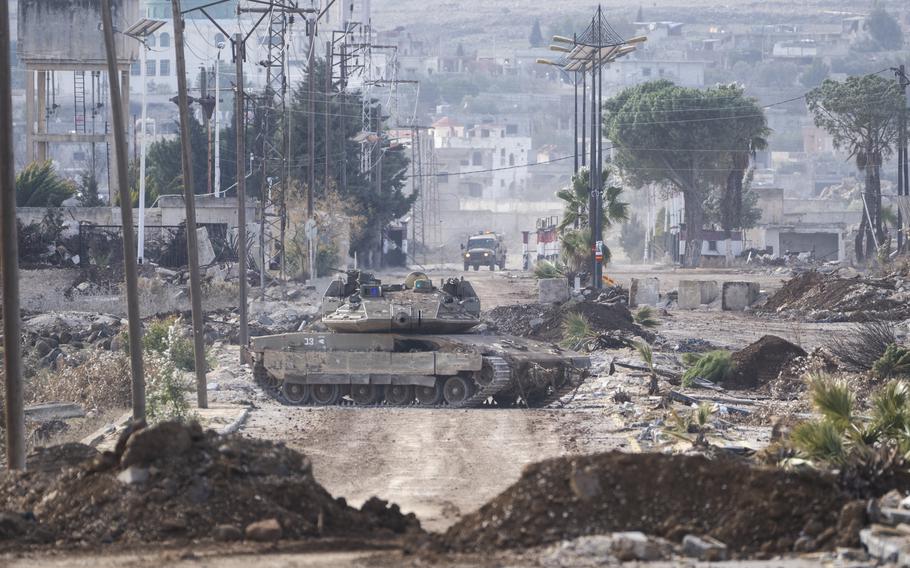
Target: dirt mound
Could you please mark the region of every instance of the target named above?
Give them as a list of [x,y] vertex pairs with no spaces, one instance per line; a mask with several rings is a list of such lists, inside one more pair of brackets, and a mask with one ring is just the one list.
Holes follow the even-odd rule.
[[743,389],[754,389],[776,379],[780,373],[794,358],[807,356],[803,349],[777,336],[767,335],[732,355],[735,370],[723,384],[726,388]]
[[761,310],[781,313],[792,312],[801,313],[815,320],[834,321],[863,321],[871,317],[878,319],[896,320],[910,317],[910,290],[896,274],[881,278],[845,278],[810,270],[788,281],[762,306]]
[[[419,523],[413,515],[404,516],[396,506],[374,498],[360,510],[349,507],[343,499],[334,499],[313,477],[310,461],[304,456],[279,444],[233,436],[223,437],[194,425],[163,423],[150,428],[138,428],[124,434],[114,450],[60,471],[11,472],[0,478],[0,512],[7,511],[29,520],[25,537],[19,542],[76,544],[92,546],[104,543],[134,543],[213,538],[216,527],[231,525],[239,532],[251,524],[270,519],[276,519],[284,536],[294,538],[323,536],[382,538],[409,531],[419,531]],[[69,450],[63,454],[79,453]]]
[[438,538],[440,548],[459,551],[490,551],[495,549],[531,547],[579,537],[619,531],[638,531],[679,541],[687,534],[710,535],[726,543],[732,551],[774,553],[790,551],[802,535],[801,549],[828,549],[856,535],[838,535],[837,528],[840,512],[847,499],[831,479],[817,474],[800,474],[755,467],[734,460],[711,461],[701,456],[608,453],[581,457],[547,460],[527,467],[519,481],[474,513],[467,516]]
[[628,307],[622,303],[604,303],[587,300],[584,301],[571,301],[560,305],[542,304],[509,305],[496,307],[485,314],[484,319],[492,329],[500,333],[525,337],[548,342],[560,342],[563,338],[563,320],[568,313],[579,313],[587,318],[594,332],[620,331],[633,335],[649,335],[635,323]]

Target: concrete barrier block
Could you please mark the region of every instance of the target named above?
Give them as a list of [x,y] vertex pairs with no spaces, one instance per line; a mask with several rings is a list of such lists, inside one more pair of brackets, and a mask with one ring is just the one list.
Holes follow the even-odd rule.
[[562,303],[569,299],[569,289],[567,280],[564,278],[553,278],[549,279],[538,279],[539,303]]
[[724,282],[722,290],[722,309],[726,311],[742,311],[753,305],[758,299],[760,292],[759,284],[754,282]]
[[718,282],[714,281],[683,280],[679,282],[678,291],[678,306],[682,309],[695,309],[702,305],[711,303],[715,301],[719,294]]
[[653,277],[651,278],[638,279],[634,278],[631,280],[630,293],[630,305],[634,307],[642,305],[656,306],[660,299],[659,291],[660,287],[658,278]]

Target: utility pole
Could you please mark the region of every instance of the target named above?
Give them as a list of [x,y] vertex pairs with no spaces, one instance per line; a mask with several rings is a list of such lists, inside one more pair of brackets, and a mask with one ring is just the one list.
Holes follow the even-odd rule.
[[[315,154],[315,45],[316,20],[307,22],[309,40],[308,69],[308,145],[309,163],[307,201],[307,216],[308,220],[313,218],[314,210],[315,172],[316,165]],[[310,243],[311,247],[316,245]]]
[[214,194],[216,198],[221,197],[221,176],[220,153],[220,115],[220,75],[221,51],[224,47],[223,43],[219,42],[214,75],[215,81],[214,96],[215,96],[214,119]]
[[207,188],[207,194],[211,195],[213,193],[212,182],[213,167],[212,158],[212,142],[211,119],[207,110],[209,109],[202,102],[208,100],[208,72],[205,66],[200,66],[200,102],[202,110],[203,126],[206,133],[207,153],[206,152],[207,172],[206,186]]
[[196,384],[197,388],[197,401],[199,408],[207,408],[207,392],[205,350],[203,333],[204,317],[202,310],[201,283],[199,268],[196,226],[195,201],[193,190],[192,162],[189,127],[189,114],[183,32],[184,23],[179,0],[171,0],[174,26],[174,43],[176,59],[176,69],[178,84],[178,100],[182,157],[182,166],[186,220],[186,231],[190,277]]
[[898,163],[898,183],[897,188],[898,200],[897,223],[897,252],[902,252],[905,244],[904,223],[902,208],[905,202],[910,200],[910,179],[908,156],[908,139],[907,120],[908,116],[907,101],[907,88],[910,84],[910,79],[907,75],[905,67],[902,63],[898,68],[893,69],[902,92],[902,98],[901,111],[899,115],[899,129],[897,159]]
[[111,0],[102,0],[102,21],[106,52],[115,143],[115,156],[117,163],[117,183],[119,187],[127,303],[131,374],[132,411],[134,420],[143,420],[146,414],[143,364],[141,334],[142,336],[138,294],[137,250],[133,240],[132,203],[128,180],[128,151],[126,135],[125,112],[121,95],[121,75],[118,67],[111,7]]
[[325,165],[324,183],[326,195],[328,194],[331,170],[331,161],[330,157],[331,153],[330,136],[330,100],[332,89],[333,61],[333,45],[330,39],[326,44],[325,92],[324,97],[324,143]]
[[[246,211],[245,122],[245,114],[243,62],[245,57],[245,45],[241,33],[236,33],[234,40],[234,54],[236,69],[235,114],[237,188],[238,204],[238,269],[240,280],[240,303],[239,342],[242,348],[246,347],[249,341],[248,322],[247,243]],[[243,361],[243,353],[240,360]]]
[[[25,451],[25,438],[20,332],[19,275],[15,180],[13,145],[13,126],[11,84],[11,67],[4,63],[0,68],[0,166],[0,266],[2,272],[4,352],[6,450],[8,468],[22,470],[26,468]],[[0,2],[0,61],[9,62],[11,41],[9,7],[9,2]]]

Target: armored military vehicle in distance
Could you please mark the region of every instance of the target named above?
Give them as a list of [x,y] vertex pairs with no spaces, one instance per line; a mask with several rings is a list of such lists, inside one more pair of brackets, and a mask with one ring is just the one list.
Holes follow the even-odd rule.
[[501,235],[491,232],[483,232],[468,238],[467,245],[462,245],[464,270],[468,271],[471,266],[476,271],[482,266],[487,266],[494,271],[498,266],[500,270],[505,270],[507,250]]
[[329,332],[303,332],[253,338],[248,350],[258,380],[283,402],[293,404],[335,405],[340,403],[466,407],[527,405],[541,407],[560,398],[584,381],[590,362],[588,358],[553,345],[522,338],[468,332],[480,322],[480,301],[469,281],[452,278],[442,281],[437,288],[425,274],[413,273],[401,284],[384,284],[367,273],[350,272],[344,280],[334,280],[323,295],[322,322]]

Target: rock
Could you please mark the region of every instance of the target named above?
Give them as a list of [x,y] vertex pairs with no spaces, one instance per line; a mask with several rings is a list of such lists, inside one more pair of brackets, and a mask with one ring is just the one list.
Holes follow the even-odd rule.
[[140,429],[132,433],[126,442],[120,465],[125,468],[135,464],[147,464],[159,459],[164,459],[187,452],[193,444],[188,429],[180,423],[174,422],[163,422],[153,427]]
[[35,349],[39,356],[40,357],[44,357],[50,353],[54,348],[46,341],[40,338],[35,344]]
[[243,532],[237,527],[233,525],[222,524],[215,526],[212,532],[212,538],[218,542],[229,542],[238,541],[243,538]]
[[686,535],[682,542],[684,555],[706,561],[723,561],[728,559],[728,548],[724,543],[707,535],[700,537],[693,535]]
[[623,562],[635,560],[646,561],[653,561],[661,558],[661,551],[659,546],[648,538],[644,533],[638,532],[621,532],[612,534],[611,552],[619,560]]
[[142,484],[149,480],[149,472],[148,468],[133,465],[120,472],[117,476],[118,481],[127,484]]
[[83,293],[88,291],[91,287],[91,283],[87,282],[82,282],[76,286],[76,290]]
[[272,518],[253,523],[247,526],[245,530],[245,536],[246,540],[261,542],[273,542],[281,539],[283,534],[282,527],[276,519]]
[[869,555],[883,562],[890,563],[898,562],[901,556],[907,557],[910,547],[907,541],[907,535],[899,531],[876,525],[865,529],[860,532],[860,540],[866,549]]
[[543,318],[535,318],[531,320],[530,319],[529,324],[532,330],[535,330],[539,328],[545,323]]

